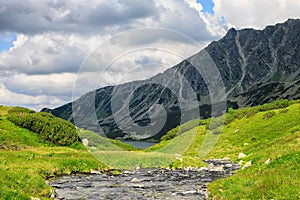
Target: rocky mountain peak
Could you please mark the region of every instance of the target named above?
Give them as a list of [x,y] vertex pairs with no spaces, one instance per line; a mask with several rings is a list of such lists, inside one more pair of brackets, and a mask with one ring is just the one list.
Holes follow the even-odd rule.
[[[225,102],[228,107],[238,107],[249,106],[266,103],[279,99],[295,99],[300,98],[300,19],[289,19],[288,21],[267,27],[263,30],[246,29],[238,30],[232,28],[221,40],[213,42],[200,52],[181,62],[163,73],[146,80],[124,84],[113,87],[102,88],[84,95],[76,101],[52,110],[43,110],[50,112],[59,117],[76,122],[75,115],[77,119],[77,126],[93,130],[113,138],[120,137],[138,138],[142,139],[149,138],[160,138],[168,130],[187,120],[199,117],[204,118],[224,113],[221,111],[212,112],[213,104],[217,104],[215,97],[221,102]],[[224,99],[218,97],[222,92],[224,86]],[[87,112],[92,107],[95,113]],[[219,89],[210,90],[217,85]],[[132,91],[134,96],[128,98]],[[112,106],[113,102],[117,106]],[[160,130],[155,130],[160,126]]]

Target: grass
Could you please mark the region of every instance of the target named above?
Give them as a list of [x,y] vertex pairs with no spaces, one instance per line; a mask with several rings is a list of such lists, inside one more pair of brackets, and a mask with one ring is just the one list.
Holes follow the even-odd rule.
[[10,108],[8,107],[1,106],[0,111],[1,115],[0,120],[0,199],[29,199],[32,197],[38,197],[41,199],[49,199],[51,192],[51,187],[46,184],[46,179],[53,176],[82,172],[90,172],[91,169],[98,170],[105,170],[107,167],[91,155],[80,142],[70,147],[64,147],[56,146],[44,143],[38,135],[28,130],[16,126],[6,119],[5,115]]
[[137,167],[144,168],[152,168],[167,167],[175,160],[175,156],[171,154],[169,154],[154,152],[147,153],[140,151],[129,152],[127,151],[95,151],[97,152],[93,152],[93,155],[102,162],[111,168],[115,169],[119,169],[123,170],[128,169],[133,169]]
[[[300,171],[300,101],[284,101],[261,106],[236,110],[230,110],[226,117],[224,125],[216,123],[213,127],[208,124],[210,120],[189,122],[182,126],[170,131],[168,136],[164,137],[161,142],[144,150],[136,149],[129,145],[116,141],[101,137],[90,131],[80,130],[80,137],[88,139],[87,152],[81,144],[77,144],[72,147],[51,146],[42,142],[36,134],[13,125],[4,116],[9,109],[8,107],[0,107],[1,118],[0,123],[0,182],[6,184],[0,184],[0,199],[27,199],[31,196],[47,199],[51,189],[44,181],[48,177],[79,172],[88,172],[92,169],[101,170],[110,168],[119,170],[132,169],[138,167],[146,168],[163,167],[181,168],[189,166],[198,167],[204,166],[203,159],[228,157],[235,162],[241,162],[237,155],[242,152],[247,156],[241,160],[245,163],[251,160],[252,166],[243,170],[239,170],[233,176],[215,181],[209,185],[210,199],[300,199],[299,185]],[[267,159],[272,161],[268,164],[264,164]]]
[[[233,176],[223,180],[219,180],[210,184],[211,198],[218,199],[300,199],[300,197],[300,142],[300,103],[289,106],[288,111],[283,112],[279,109],[273,110],[271,115],[267,114],[272,117],[266,117],[266,113],[270,113],[270,111],[255,114],[253,117],[237,120],[226,126],[217,144],[213,150],[208,156],[212,158],[217,156],[221,157],[226,155],[235,161],[239,161],[237,157],[240,152],[246,153],[247,157],[243,159],[246,161],[252,161],[252,166],[244,170],[241,170]],[[272,159],[269,165],[264,164],[267,159]]]
[[[214,130],[208,130],[209,124],[199,126],[169,140],[164,140],[160,143],[149,148],[145,151],[154,152],[164,152],[169,154],[181,152],[183,160],[174,160],[171,165],[175,167],[194,166],[199,166],[203,165],[199,156],[208,159],[228,157],[235,162],[243,161],[242,165],[251,160],[252,166],[243,170],[237,171],[235,175],[225,179],[221,179],[214,182],[209,185],[210,199],[300,199],[300,118],[300,101],[292,101],[285,105],[276,103],[250,108],[245,108],[235,111],[230,110],[236,116],[226,116],[225,124],[221,130],[219,127],[213,127],[220,129],[220,135],[214,134]],[[238,159],[238,155],[242,152],[248,155],[242,159]],[[269,159],[271,160],[270,164],[264,164]]]

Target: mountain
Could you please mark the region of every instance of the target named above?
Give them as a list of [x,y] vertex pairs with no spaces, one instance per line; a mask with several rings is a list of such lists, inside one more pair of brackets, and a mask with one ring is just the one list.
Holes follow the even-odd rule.
[[225,112],[228,106],[233,108],[257,105],[280,99],[300,99],[300,19],[290,19],[286,22],[267,27],[263,30],[246,29],[240,30],[230,29],[223,38],[210,44],[203,50],[162,73],[144,81],[136,81],[115,86],[109,86],[92,91],[84,95],[75,101],[54,109],[43,109],[44,112],[49,112],[58,117],[72,121],[77,126],[95,131],[108,137],[115,138],[117,137],[139,139],[153,138],[158,139],[170,129],[186,121],[196,118],[204,118],[217,116]]

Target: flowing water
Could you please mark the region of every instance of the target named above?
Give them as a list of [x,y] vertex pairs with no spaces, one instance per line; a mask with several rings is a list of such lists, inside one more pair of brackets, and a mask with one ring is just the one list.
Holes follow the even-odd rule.
[[68,176],[63,176],[50,181],[50,185],[55,188],[57,199],[66,199],[70,200],[81,199],[99,199],[112,200],[116,199],[121,200],[136,200],[159,199],[163,200],[168,199],[177,200],[182,199],[195,200],[208,199],[207,184],[217,179],[226,177],[233,174],[234,170],[239,169],[239,166],[227,160],[215,159],[217,160],[208,160],[205,162],[210,163],[208,168],[204,167],[199,169],[193,168],[188,168],[179,170],[161,169],[140,169],[132,171],[125,171],[118,175],[108,172],[96,174],[90,174],[86,175],[80,174]]

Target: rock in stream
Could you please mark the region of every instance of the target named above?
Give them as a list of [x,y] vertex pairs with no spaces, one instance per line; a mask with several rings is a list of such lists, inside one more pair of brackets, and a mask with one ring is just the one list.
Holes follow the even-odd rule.
[[217,159],[213,160],[205,160],[209,165],[208,167],[196,168],[189,168],[177,170],[163,169],[140,169],[133,171],[125,171],[117,176],[109,172],[98,174],[90,174],[86,175],[80,174],[59,177],[50,181],[50,185],[55,188],[56,195],[57,199],[75,200],[80,199],[99,199],[112,200],[116,199],[121,200],[133,200],[156,199],[166,200],[164,199],[177,200],[181,199],[196,200],[207,199],[208,195],[207,190],[207,184],[217,179],[226,177],[233,174],[234,170],[239,169],[239,165],[235,164],[228,160]]

